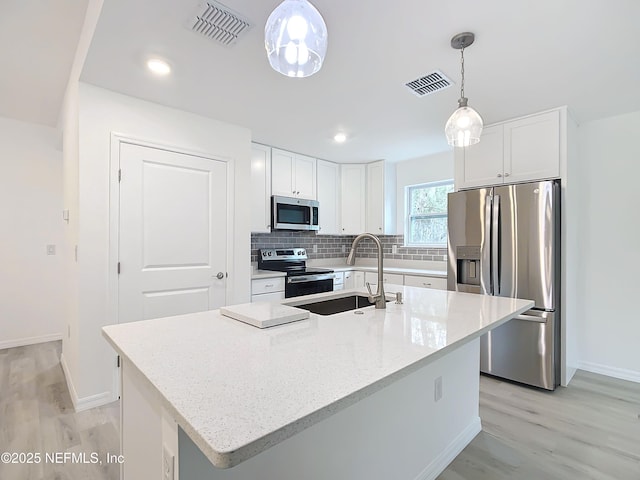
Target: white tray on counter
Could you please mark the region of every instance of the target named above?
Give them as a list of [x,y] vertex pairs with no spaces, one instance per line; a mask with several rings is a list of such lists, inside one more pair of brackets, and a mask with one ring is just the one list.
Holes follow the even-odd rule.
[[220,313],[225,316],[229,317],[260,328],[266,328],[309,318],[309,311],[302,309],[270,302],[255,302],[222,307],[220,309]]

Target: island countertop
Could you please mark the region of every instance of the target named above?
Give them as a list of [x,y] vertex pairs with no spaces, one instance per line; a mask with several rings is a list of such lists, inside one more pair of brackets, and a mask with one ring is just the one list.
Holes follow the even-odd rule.
[[[164,407],[216,467],[227,468],[234,466],[370,395],[532,307],[532,301],[390,285],[387,292],[404,291],[404,304],[387,303],[387,309],[364,308],[358,316],[353,311],[327,316],[311,314],[309,319],[266,329],[260,329],[221,315],[218,310],[103,327],[104,335],[118,353],[132,365],[158,394]],[[355,290],[312,295],[307,298],[341,297]],[[295,304],[300,297],[281,302]]]

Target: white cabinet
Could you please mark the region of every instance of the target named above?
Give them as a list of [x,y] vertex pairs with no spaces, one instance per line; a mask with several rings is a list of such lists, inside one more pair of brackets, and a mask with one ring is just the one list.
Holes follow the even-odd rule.
[[359,164],[343,164],[340,166],[341,174],[341,214],[342,234],[359,234],[365,232],[366,226],[366,166]]
[[561,114],[566,116],[566,110],[557,109],[486,127],[483,131],[481,141],[477,144],[463,149],[459,148],[455,149],[455,177],[456,189],[555,178],[560,177],[561,151]]
[[333,286],[333,290],[335,291],[342,290],[345,288],[344,283],[345,278],[344,277],[344,272],[334,272]]
[[404,285],[408,286],[446,290],[447,288],[447,279],[439,277],[434,277],[411,275],[404,275]]
[[355,287],[355,275],[354,277],[355,272],[353,271],[345,271],[343,276],[344,278],[343,283],[344,289],[354,289]]
[[251,302],[266,301],[275,301],[285,299],[285,277],[273,277],[271,278],[267,278],[253,279],[251,283]]
[[273,148],[272,153],[272,195],[277,195],[291,197],[296,197],[316,200],[316,159],[311,157]]
[[531,116],[504,124],[504,154],[505,164],[504,179],[506,183],[560,177],[560,113],[558,110]]
[[360,288],[365,286],[365,272],[361,271],[354,271],[353,274],[353,288]]
[[340,229],[340,192],[341,188],[340,183],[340,166],[335,163],[321,160],[317,160],[317,199],[320,205],[319,210],[319,229],[318,234],[330,234],[334,235],[342,233]]
[[484,127],[480,142],[469,147],[455,149],[455,171],[456,175],[455,184],[456,189],[498,184],[503,182],[504,158],[503,125]]
[[271,204],[270,200],[271,196],[271,148],[260,144],[252,144],[251,159],[251,182],[250,186],[251,206],[251,232],[271,232]]
[[380,161],[367,164],[366,224],[366,228],[367,232],[380,235],[383,234],[396,234],[396,188],[395,165],[386,165],[384,161]]
[[[383,273],[383,285],[389,284],[404,285],[404,280],[403,275],[399,274]],[[378,284],[378,272],[365,272],[365,283],[368,282],[372,287]]]

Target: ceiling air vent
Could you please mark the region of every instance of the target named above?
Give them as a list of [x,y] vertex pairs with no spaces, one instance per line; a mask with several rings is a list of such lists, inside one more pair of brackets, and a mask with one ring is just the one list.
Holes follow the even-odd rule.
[[219,43],[225,46],[231,46],[235,44],[241,35],[247,32],[252,26],[250,22],[239,14],[231,10],[227,7],[217,2],[210,0],[199,3],[197,11],[188,26],[191,30]]
[[433,72],[405,84],[415,95],[420,97],[437,92],[438,91],[450,87],[454,83],[441,72],[437,70]]

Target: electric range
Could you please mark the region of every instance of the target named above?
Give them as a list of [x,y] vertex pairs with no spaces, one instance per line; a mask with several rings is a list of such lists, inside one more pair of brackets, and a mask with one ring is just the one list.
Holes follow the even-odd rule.
[[285,298],[287,298],[324,292],[333,291],[333,281],[334,277],[332,269],[309,267],[306,266],[307,255],[305,249],[301,248],[293,248],[289,249],[258,249],[258,268],[264,270],[286,272],[285,289]]

